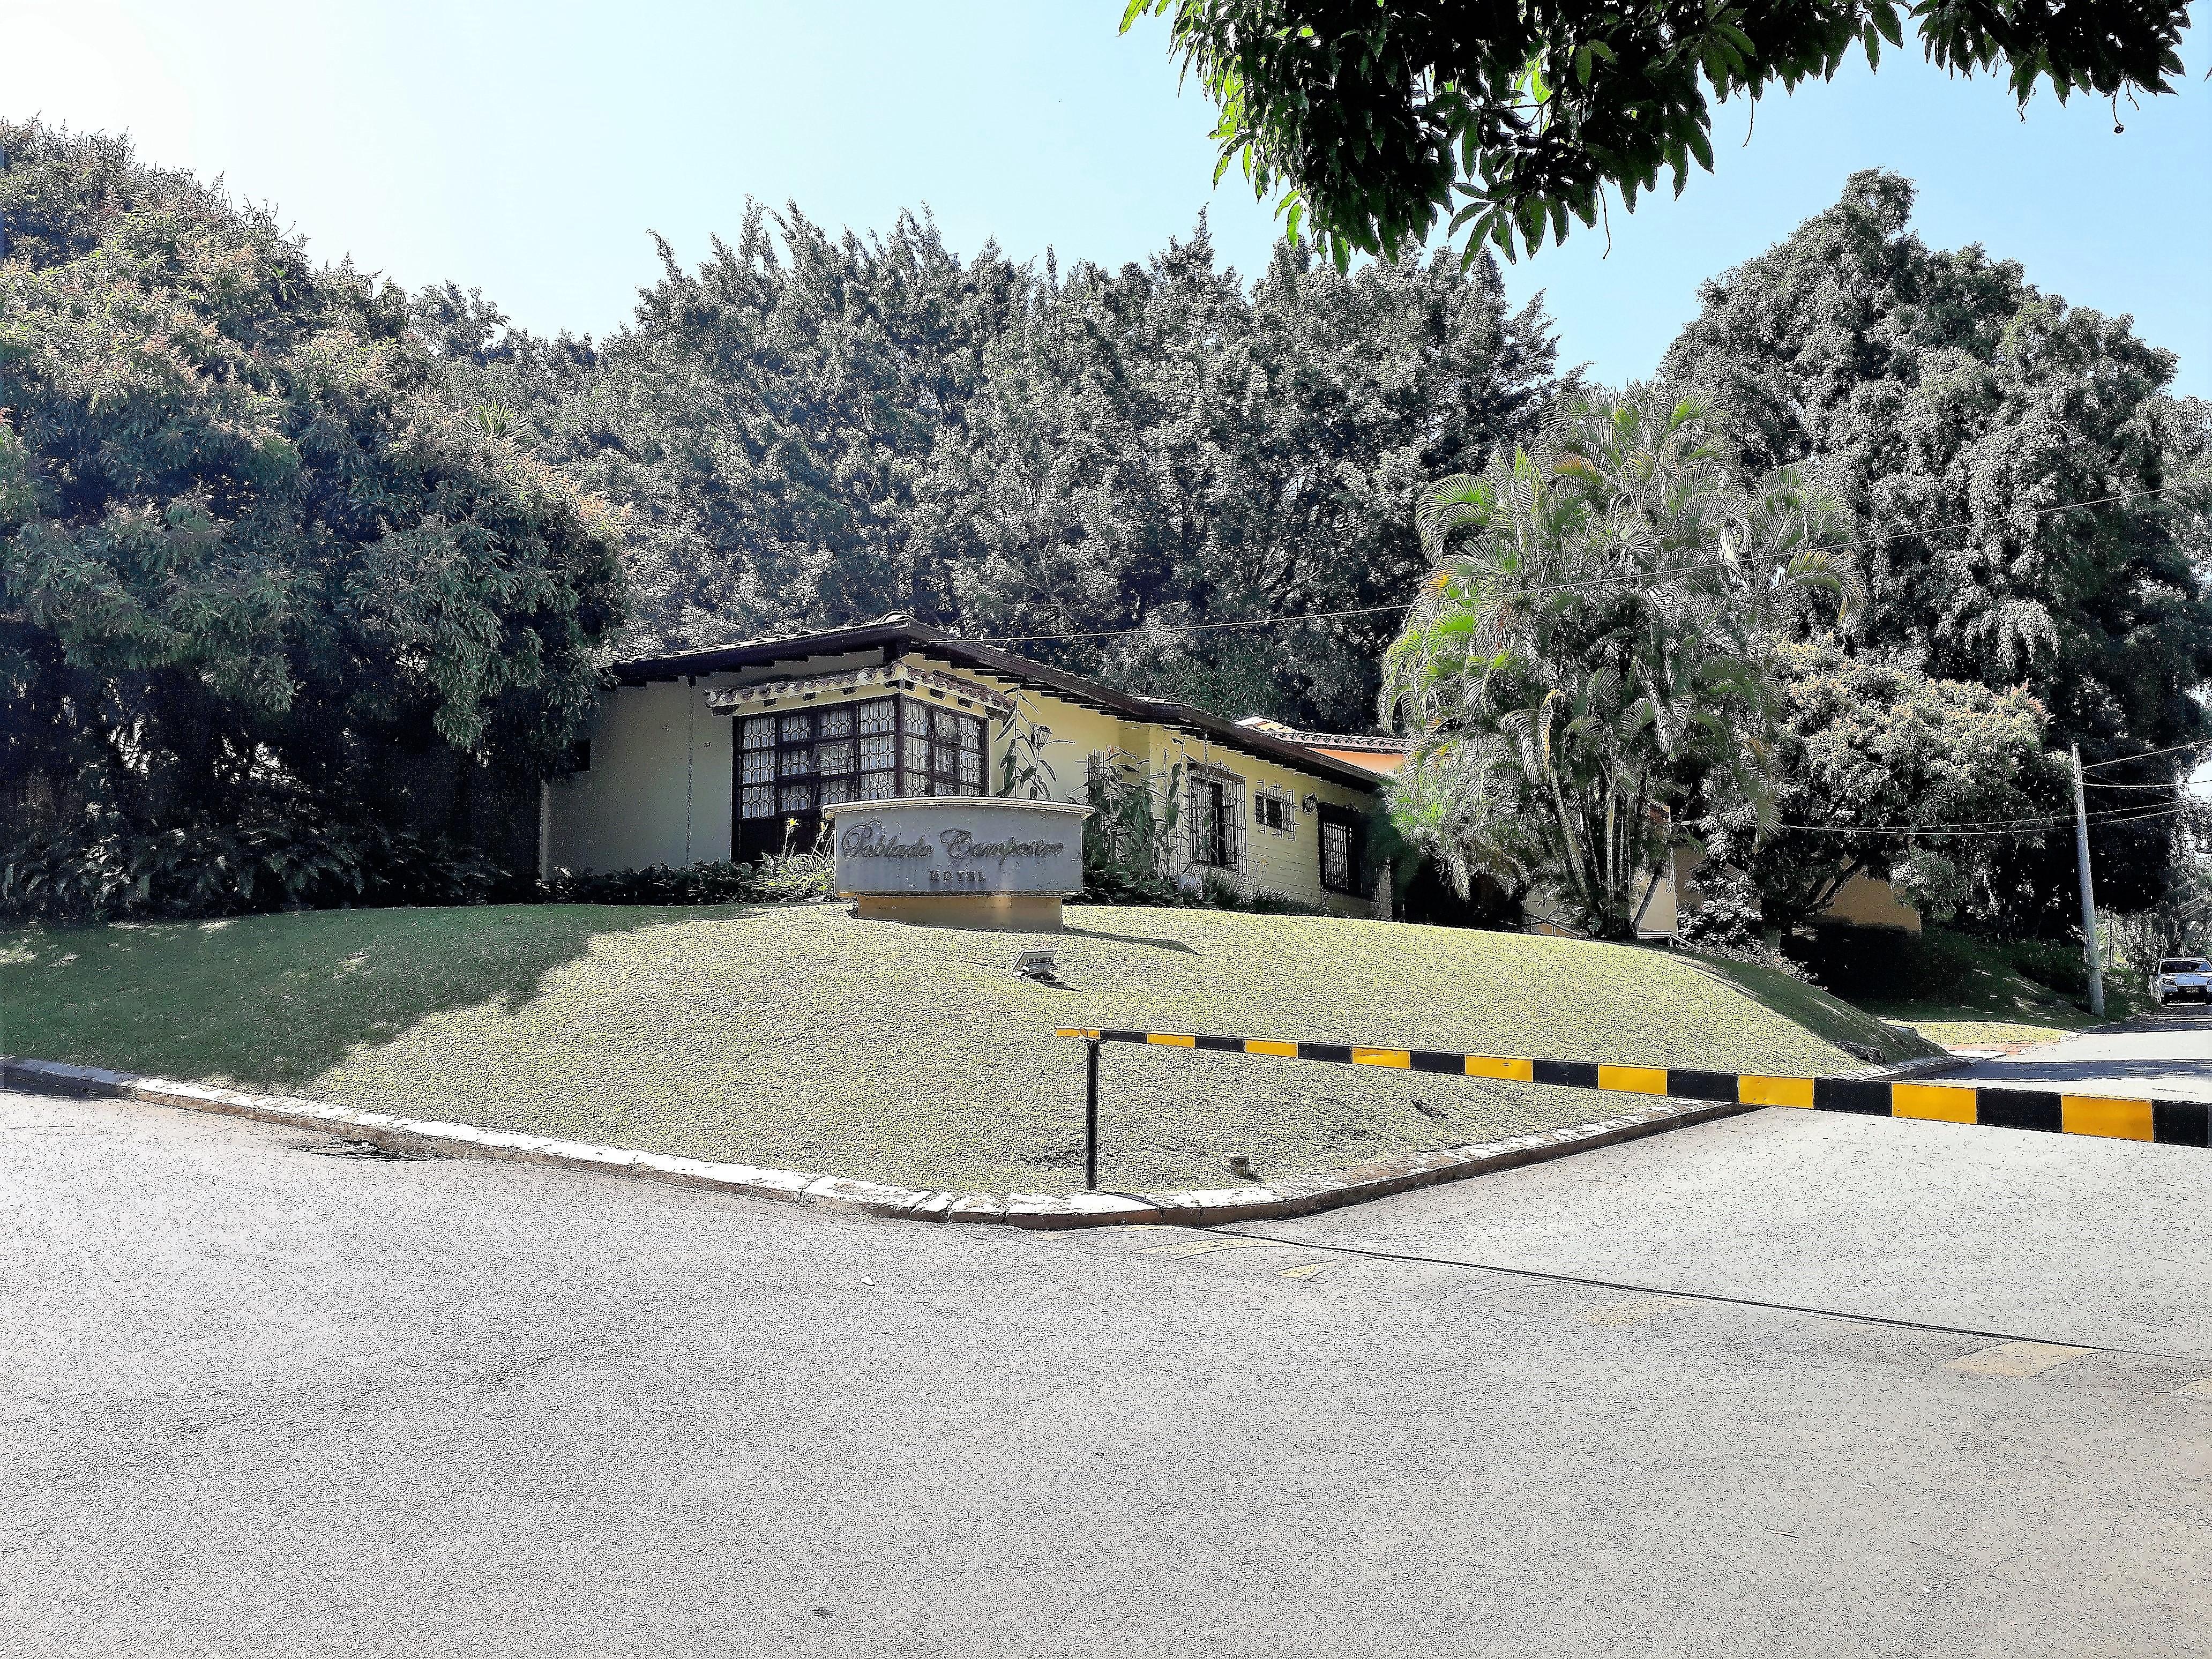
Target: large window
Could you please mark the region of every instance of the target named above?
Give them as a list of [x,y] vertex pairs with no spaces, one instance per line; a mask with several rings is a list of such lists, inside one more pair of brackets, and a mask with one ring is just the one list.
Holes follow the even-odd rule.
[[924,795],[978,795],[984,793],[988,729],[983,719],[904,698],[882,697],[811,708],[743,716],[738,723],[737,816],[740,821],[733,855],[746,859],[782,846],[784,819],[799,819],[794,845],[811,846],[822,808],[849,801]]
[[951,795],[973,796],[984,793],[987,756],[985,722],[981,719],[949,708],[910,702],[906,707],[907,728],[904,741],[905,777],[903,793],[911,796]]

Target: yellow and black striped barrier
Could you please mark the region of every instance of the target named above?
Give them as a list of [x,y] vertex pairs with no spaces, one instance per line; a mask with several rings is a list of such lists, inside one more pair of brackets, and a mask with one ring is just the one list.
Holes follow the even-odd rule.
[[1145,1044],[1542,1084],[1619,1093],[1912,1119],[2203,1147],[2212,1143],[2212,1107],[2200,1101],[2079,1095],[2031,1090],[1935,1085],[1849,1077],[1805,1078],[1487,1055],[1439,1051],[1135,1030],[1064,1028],[1056,1036],[1085,1040],[1090,1047],[1091,1181],[1096,1188],[1095,1128],[1098,1045],[1108,1042]]

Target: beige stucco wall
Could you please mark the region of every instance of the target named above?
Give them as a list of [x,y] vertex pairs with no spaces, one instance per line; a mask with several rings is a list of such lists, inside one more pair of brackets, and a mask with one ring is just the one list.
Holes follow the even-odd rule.
[[616,688],[605,696],[591,732],[591,769],[544,786],[540,871],[603,872],[722,860],[730,856],[732,791],[729,722],[709,713],[703,698],[708,686],[730,683],[732,676]]
[[1888,882],[1862,872],[1852,877],[1823,913],[1821,920],[1861,926],[1893,928],[1917,934],[1922,931],[1922,921],[1917,909],[1898,897]]
[[[731,854],[732,721],[706,707],[708,690],[771,678],[764,670],[614,690],[607,694],[592,732],[591,769],[545,787],[540,863],[544,870],[607,871],[725,860]],[[1328,892],[1321,886],[1319,818],[1302,805],[1308,797],[1365,815],[1374,799],[1370,791],[1316,777],[1194,735],[1112,715],[997,677],[947,667],[917,653],[907,664],[933,676],[981,684],[1012,698],[1025,719],[1048,730],[1047,798],[1079,804],[1085,799],[1091,756],[1123,754],[1146,765],[1162,783],[1176,761],[1215,765],[1243,783],[1244,865],[1232,877],[1246,892],[1271,891],[1340,914],[1368,917],[1377,911],[1372,898]],[[1251,799],[1262,787],[1285,794],[1294,807],[1288,833],[1261,829],[1252,818]],[[780,665],[775,675],[829,673],[876,664],[872,655]],[[991,720],[988,792],[997,793],[1009,740],[1002,720]],[[884,696],[877,684],[825,694],[835,697]],[[921,701],[946,702],[925,686]],[[1180,847],[1176,876],[1188,854]]]

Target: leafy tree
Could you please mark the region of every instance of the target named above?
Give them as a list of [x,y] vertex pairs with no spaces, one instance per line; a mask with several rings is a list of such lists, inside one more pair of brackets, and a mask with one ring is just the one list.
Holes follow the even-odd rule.
[[930,220],[904,215],[887,237],[835,236],[792,207],[776,217],[750,203],[738,236],[689,271],[661,242],[662,279],[641,293],[634,322],[601,343],[516,337],[511,357],[475,343],[478,326],[450,292],[418,298],[419,327],[449,333],[448,368],[465,399],[520,422],[532,450],[625,509],[635,622],[630,647],[679,648],[792,627],[841,623],[898,610],[942,623],[958,614],[943,560],[913,535],[913,501],[939,441],[957,434],[982,376],[982,356],[1024,292],[1024,276],[989,246],[966,262],[945,248]]
[[[1867,643],[1910,652],[1931,677],[2026,690],[2048,712],[2053,744],[2076,741],[2092,763],[2185,744],[2212,733],[2198,691],[2212,669],[2203,409],[2168,398],[2175,358],[2138,340],[2129,325],[2039,292],[2012,262],[1991,262],[1978,247],[1935,252],[1908,231],[1913,187],[1892,173],[1855,173],[1839,201],[1771,251],[1704,286],[1702,311],[1672,348],[1664,371],[1674,382],[1705,387],[1728,415],[1751,469],[1815,463],[1853,513],[1872,602]],[[2071,848],[2014,848],[1984,896],[2016,925],[2066,927]],[[2146,903],[2164,878],[2169,819],[2099,835],[2100,882],[2124,908]],[[2128,780],[2171,778],[2171,756]]]
[[470,829],[478,774],[526,776],[555,765],[598,692],[592,651],[621,614],[617,544],[603,511],[452,404],[431,357],[409,337],[404,295],[344,267],[317,269],[274,222],[178,174],[139,163],[123,139],[70,136],[32,125],[0,126],[9,163],[0,190],[12,246],[0,273],[0,679],[10,714],[0,733],[0,790],[11,830],[59,832],[94,809],[136,831],[236,823],[255,802],[302,796],[416,827]]
[[[1762,825],[1744,805],[1734,803],[1698,826],[1713,871],[1732,866],[1750,877],[1766,925],[1785,930],[1814,921],[1856,875],[1887,878],[1930,921],[1945,921],[1989,886],[2013,837],[1993,831],[2000,824],[2061,818],[2071,803],[2062,771],[2044,751],[2044,710],[2024,691],[1932,679],[1898,653],[1847,650],[1832,636],[1778,647],[1769,662],[1778,701],[1772,762],[1772,817]],[[2071,824],[2057,823],[2046,834],[2071,842]]]
[[[907,216],[884,239],[830,238],[793,209],[774,219],[756,208],[738,240],[690,273],[670,262],[629,326],[604,342],[540,340],[513,328],[480,296],[447,285],[416,296],[414,327],[441,358],[457,400],[624,511],[635,604],[627,650],[673,647],[903,611],[979,637],[1024,636],[1027,652],[1135,690],[1311,725],[1365,725],[1377,684],[1375,663],[1423,566],[1412,509],[1430,477],[1474,467],[1533,430],[1555,400],[1554,349],[1540,308],[1509,309],[1494,265],[1443,259],[1342,275],[1283,245],[1256,285],[1218,267],[1204,227],[1142,265],[1012,268],[990,248],[965,261],[945,249],[927,220]],[[1297,629],[1212,630],[1202,625],[1264,616],[1350,611]]]
[[1832,502],[1788,471],[1750,486],[1732,468],[1718,423],[1704,404],[1650,387],[1579,404],[1553,444],[1494,465],[1483,477],[1446,479],[1424,505],[1423,534],[1438,561],[1384,666],[1386,708],[1422,740],[1392,788],[1389,806],[1401,835],[1442,860],[1464,893],[1476,869],[1516,891],[1540,881],[1599,938],[1629,938],[1680,819],[1731,805],[1771,823],[1767,735],[1774,698],[1767,664],[1773,641],[1823,592],[1852,605],[1856,593],[1847,563],[1822,547],[1837,526]]
[[[1012,331],[988,355],[986,386],[938,450],[916,534],[950,560],[960,625],[977,635],[1033,638],[1019,648],[1132,690],[1242,714],[1261,712],[1304,725],[1364,727],[1376,688],[1375,663],[1425,563],[1412,520],[1429,478],[1477,466],[1535,429],[1555,400],[1554,349],[1540,309],[1509,310],[1494,265],[1443,260],[1340,274],[1284,243],[1251,289],[1217,264],[1204,227],[1141,266],[1046,274]],[[1217,624],[1279,615],[1328,617],[1297,628],[1246,629]]]
[[1127,0],[1123,30],[1148,12],[1172,19],[1171,52],[1200,82],[1218,109],[1219,173],[1239,163],[1262,199],[1279,196],[1292,236],[1307,222],[1341,269],[1352,251],[1388,256],[1428,236],[1439,218],[1507,253],[1567,237],[1570,216],[1594,225],[1611,186],[1629,210],[1666,167],[1679,196],[1693,162],[1712,170],[1711,103],[1832,76],[1855,46],[1875,65],[1884,42],[1900,47],[1909,22],[1929,60],[1959,76],[2001,67],[2022,106],[2045,80],[2062,101],[2075,91],[2101,97],[2171,91],[2189,12],[2185,0],[2113,5],[1819,0],[1814,3],[1583,5],[1563,0],[1472,4],[1464,0]]

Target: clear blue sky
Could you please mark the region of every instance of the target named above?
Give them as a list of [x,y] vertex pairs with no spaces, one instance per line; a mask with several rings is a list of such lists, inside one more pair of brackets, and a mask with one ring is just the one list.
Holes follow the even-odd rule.
[[[1209,210],[1222,256],[1249,274],[1261,264],[1274,225],[1234,173],[1213,191],[1208,107],[1178,88],[1158,24],[1117,39],[1121,0],[963,0],[961,4],[524,0],[385,0],[347,6],[314,0],[0,0],[0,112],[134,132],[149,157],[225,177],[234,191],[274,204],[325,258],[348,253],[412,285],[449,276],[485,291],[532,329],[609,330],[654,271],[648,228],[696,258],[714,232],[734,228],[749,193],[835,224],[884,227],[902,206],[930,204],[952,246],[967,251],[993,235],[1016,258],[1137,259]],[[1648,373],[1693,307],[1697,282],[1770,245],[1832,198],[1852,168],[1883,164],[1919,182],[1921,234],[1942,246],[1978,240],[2072,302],[2135,315],[2140,333],[2181,356],[2181,390],[2212,396],[2212,32],[2199,26],[2184,50],[2192,74],[2179,96],[2120,113],[2128,131],[2115,136],[2109,107],[2037,99],[2024,124],[1997,83],[1948,82],[1909,54],[1765,103],[1747,149],[1742,105],[1720,112],[1717,173],[1613,222],[1613,248],[1589,232],[1508,272],[1516,295],[1547,290],[1565,357],[1613,380]]]

